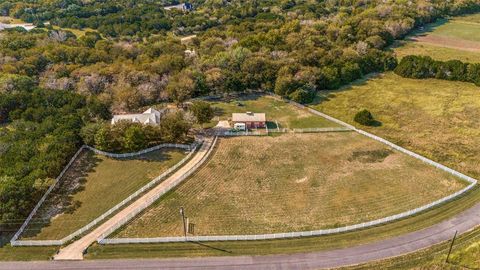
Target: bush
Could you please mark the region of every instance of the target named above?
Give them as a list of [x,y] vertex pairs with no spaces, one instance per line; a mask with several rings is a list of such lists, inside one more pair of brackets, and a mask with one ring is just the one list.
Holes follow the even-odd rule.
[[372,115],[368,110],[364,109],[365,110],[360,111],[355,115],[354,120],[356,122],[362,125],[369,126],[373,126],[375,123],[376,122]]

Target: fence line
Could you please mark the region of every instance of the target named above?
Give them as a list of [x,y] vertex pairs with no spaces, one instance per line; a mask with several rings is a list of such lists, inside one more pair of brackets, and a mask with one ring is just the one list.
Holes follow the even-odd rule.
[[91,150],[97,154],[103,155],[106,156],[113,158],[122,158],[133,157],[141,155],[164,148],[178,148],[187,150],[191,150],[192,145],[182,144],[178,144],[164,143],[166,144],[162,144],[149,148],[137,152],[129,153],[125,153],[119,154],[102,151],[87,145],[85,147]]
[[12,246],[39,246],[62,245],[65,243],[82,234],[98,224],[102,220],[128,203],[134,198],[149,189],[185,163],[192,155],[201,143],[202,142],[195,142],[191,145],[173,144],[164,144],[133,153],[119,154],[128,156],[120,156],[122,157],[131,157],[136,156],[157,150],[161,148],[178,148],[190,150],[190,153],[184,158],[176,164],[141,188],[127,198],[88,224],[71,234],[59,240],[18,240],[19,237],[45,200],[49,193],[53,190],[57,183],[78,156],[82,150],[87,149],[91,150],[98,154],[118,158],[117,154],[110,153],[102,151],[86,145],[83,145],[72,158],[68,164],[63,170],[37,204],[16,234],[12,238],[10,242]]
[[345,127],[330,127],[328,128],[311,128],[295,129],[291,130],[295,133],[313,133],[332,132],[342,132],[353,131],[352,129]]
[[22,225],[12,238],[11,241],[12,245],[19,237],[38,210],[43,203],[65,173],[68,169],[73,163],[81,152],[85,149],[85,145],[81,146],[83,147],[80,147],[61,172],[57,177],[52,185],[50,186],[42,197],[36,205]]
[[198,168],[202,166],[209,157],[215,147],[218,137],[216,136],[207,152],[198,163],[197,163],[180,177],[175,181],[168,186],[161,192],[155,195],[148,199],[145,203],[140,206],[134,211],[121,220],[119,221],[99,237],[97,241],[100,243],[102,241],[112,233],[118,229],[147,208],[156,201],[162,196],[174,188],[184,180],[194,173]]
[[[371,221],[337,228],[298,232],[276,233],[271,234],[249,235],[231,235],[209,236],[166,237],[150,238],[116,238],[110,239],[100,238],[97,243],[104,244],[144,243],[159,243],[174,242],[197,241],[216,241],[263,240],[276,239],[293,238],[309,236],[317,236],[347,232],[362,229],[387,223],[412,216],[454,199],[464,194],[475,187],[478,181],[475,179],[466,175],[402,147],[382,138],[357,128],[340,120],[292,101],[288,100],[285,101],[300,108],[305,109],[316,115],[323,117],[342,126],[347,130],[351,130],[387,145],[403,153],[420,160],[439,169],[451,174],[470,183],[466,188],[433,202],[405,212]],[[271,95],[278,99],[283,99],[273,94]]]
[[117,244],[152,243],[167,243],[174,242],[197,241],[240,241],[267,240],[316,236],[328,235],[353,231],[380,225],[404,218],[412,216],[453,199],[463,194],[475,186],[477,183],[472,183],[467,187],[455,193],[429,204],[402,213],[379,219],[367,222],[341,227],[336,228],[308,231],[278,233],[251,235],[229,235],[207,236],[168,237],[146,238],[125,238],[99,239],[98,244]]

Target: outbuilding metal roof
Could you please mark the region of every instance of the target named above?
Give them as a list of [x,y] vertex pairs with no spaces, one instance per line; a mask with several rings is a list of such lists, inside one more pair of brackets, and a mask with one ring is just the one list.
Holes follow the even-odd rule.
[[248,112],[246,113],[232,113],[232,121],[235,122],[265,122],[266,120],[266,114],[264,113],[256,113]]

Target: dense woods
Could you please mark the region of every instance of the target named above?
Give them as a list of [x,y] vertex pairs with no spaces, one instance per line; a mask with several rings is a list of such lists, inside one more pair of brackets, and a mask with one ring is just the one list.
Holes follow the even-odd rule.
[[403,77],[419,79],[432,78],[455,81],[473,82],[478,86],[480,86],[480,64],[474,63],[464,63],[458,60],[442,61],[437,61],[427,56],[420,56],[410,55],[403,58],[400,63],[395,69],[395,73]]
[[[12,225],[26,216],[41,194],[81,144],[87,142],[105,150],[118,151],[134,150],[159,142],[182,140],[191,124],[182,113],[170,115],[159,128],[124,125],[112,127],[102,121],[111,118],[111,113],[138,112],[145,106],[168,101],[180,105],[189,98],[205,95],[222,95],[251,89],[269,91],[303,103],[311,101],[318,91],[337,88],[369,73],[395,69],[397,60],[386,48],[396,39],[402,38],[414,28],[448,15],[479,11],[479,6],[475,0],[389,1],[377,0],[323,1],[301,0],[248,0],[238,1],[216,0],[195,0],[193,11],[165,10],[164,5],[176,4],[175,0],[154,1],[148,0],[89,1],[75,0],[0,0],[0,14],[36,24],[37,28],[28,32],[19,28],[1,31],[0,38],[0,221],[5,225]],[[458,68],[469,70],[474,66],[451,63],[443,65],[453,72],[435,72],[447,78],[464,77]],[[408,58],[398,66],[396,71],[412,77],[409,65],[417,60]],[[181,37],[192,34],[197,35],[182,41]],[[83,32],[68,30],[83,28]]]

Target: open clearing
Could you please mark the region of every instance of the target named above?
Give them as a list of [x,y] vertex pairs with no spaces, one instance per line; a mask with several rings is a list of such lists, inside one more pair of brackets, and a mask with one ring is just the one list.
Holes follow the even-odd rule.
[[303,134],[299,135],[289,134],[272,137],[238,137],[221,139],[211,160],[194,175],[177,189],[164,197],[118,232],[114,237],[140,237],[181,236],[183,231],[178,211],[181,206],[185,207],[187,215],[195,226],[195,235],[252,234],[310,230],[337,227],[372,220],[406,211],[441,198],[464,187],[464,183],[445,173],[356,133]]
[[162,149],[133,158],[115,159],[95,154],[91,151],[83,151],[60,181],[58,186],[54,189],[22,235],[22,239],[51,240],[61,239],[87,224],[114,206],[159,175],[180,161],[185,155],[184,150],[172,149]]
[[480,16],[476,14],[472,15],[458,17],[448,20],[439,20],[437,23],[431,24],[416,32],[411,36],[407,42],[398,42],[393,49],[400,58],[409,54],[429,56],[435,59],[445,61],[455,59],[468,62],[480,62]]
[[276,122],[278,122],[280,128],[313,128],[338,127],[338,125],[330,121],[312,114],[305,110],[296,107],[284,101],[276,99],[270,96],[256,95],[250,95],[241,97],[228,101],[219,101],[211,102],[211,105],[216,109],[216,116],[209,126],[213,126],[217,124],[218,120],[229,120],[233,112],[241,113],[249,111],[259,113],[266,113],[267,122],[268,128],[276,128]]
[[[318,100],[318,104],[313,106],[317,109],[377,135],[387,139],[408,149],[412,149],[423,155],[475,178],[480,178],[480,147],[480,93],[479,88],[469,83],[432,79],[420,80],[403,78],[392,73],[388,73],[366,80],[357,82],[352,85],[337,91],[327,92]],[[378,127],[368,127],[359,125],[353,121],[354,114],[363,109],[368,109],[382,125]]]
[[[429,56],[436,60],[442,61],[455,60],[459,60],[464,62],[473,63],[480,63],[480,49],[475,51],[470,51],[459,49],[450,48],[437,46],[422,42],[414,41],[402,41],[397,43],[397,46],[394,50],[398,58],[403,58],[404,56],[411,55]],[[480,47],[480,43],[474,43]]]

